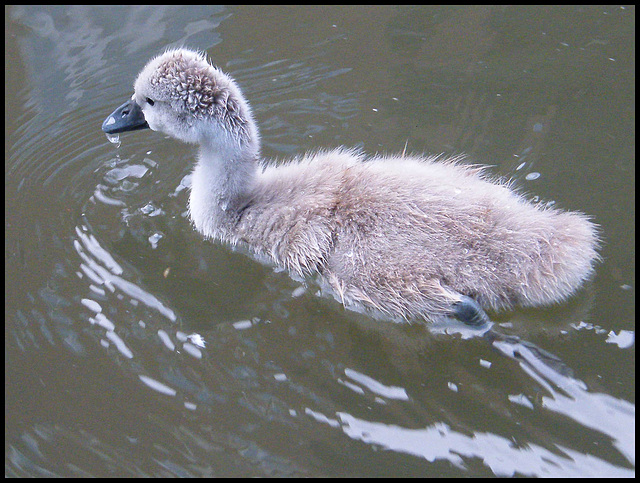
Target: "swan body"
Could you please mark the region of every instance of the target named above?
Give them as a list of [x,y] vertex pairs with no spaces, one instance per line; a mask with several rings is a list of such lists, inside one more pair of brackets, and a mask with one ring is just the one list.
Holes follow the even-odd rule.
[[481,167],[462,164],[462,158],[403,156],[368,157],[361,152],[344,148],[307,154],[279,166],[265,164],[260,155],[259,134],[249,106],[233,79],[208,62],[204,54],[177,48],[150,60],[135,82],[133,97],[105,120],[103,130],[109,134],[148,127],[199,147],[198,161],[193,172],[188,212],[195,227],[205,237],[248,246],[253,252],[300,277],[318,274],[344,304],[358,304],[404,320],[432,320],[453,315],[470,324],[487,321],[482,308],[498,310],[516,306],[539,306],[560,302],[574,293],[592,273],[599,243],[597,227],[584,215],[528,202],[507,183],[489,178]]

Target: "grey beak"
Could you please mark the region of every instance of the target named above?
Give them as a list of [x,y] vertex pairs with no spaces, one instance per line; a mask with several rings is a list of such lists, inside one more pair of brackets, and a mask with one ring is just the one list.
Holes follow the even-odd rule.
[[109,134],[113,134],[142,129],[149,128],[141,108],[135,101],[131,99],[120,106],[111,114],[105,120],[102,125],[103,132]]

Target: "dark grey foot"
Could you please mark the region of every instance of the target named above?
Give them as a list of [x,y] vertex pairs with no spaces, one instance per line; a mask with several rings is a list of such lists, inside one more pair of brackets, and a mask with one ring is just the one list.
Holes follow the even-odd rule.
[[474,300],[467,296],[462,296],[459,302],[454,303],[453,308],[453,315],[459,320],[468,325],[477,328],[490,324],[490,319],[479,304]]

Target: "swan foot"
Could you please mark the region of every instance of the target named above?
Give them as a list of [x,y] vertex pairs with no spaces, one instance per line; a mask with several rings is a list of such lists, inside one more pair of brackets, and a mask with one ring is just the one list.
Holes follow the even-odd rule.
[[475,300],[470,297],[462,295],[459,301],[458,301],[453,304],[453,315],[459,320],[467,325],[476,328],[484,327],[490,323],[490,319],[480,305]]

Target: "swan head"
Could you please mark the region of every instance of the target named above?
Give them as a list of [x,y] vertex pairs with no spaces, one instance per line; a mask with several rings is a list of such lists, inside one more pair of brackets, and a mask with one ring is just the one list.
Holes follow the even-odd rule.
[[233,79],[209,62],[204,54],[182,48],[167,51],[149,61],[135,80],[133,97],[117,109],[106,119],[102,126],[104,132],[111,134],[147,128],[164,133],[183,142],[207,146],[214,149],[229,148],[259,152],[259,141],[258,132],[249,106]]

